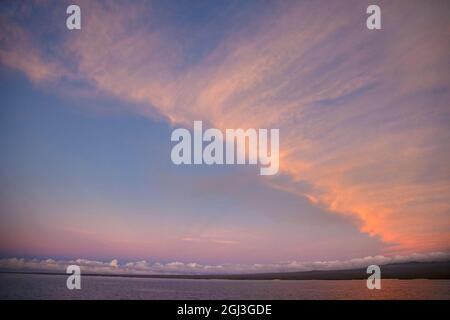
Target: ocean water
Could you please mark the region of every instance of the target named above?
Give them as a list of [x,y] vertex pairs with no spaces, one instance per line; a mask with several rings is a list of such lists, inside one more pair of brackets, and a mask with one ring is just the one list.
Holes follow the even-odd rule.
[[175,279],[161,279],[113,277],[81,276],[81,290],[68,290],[66,286],[66,276],[60,275],[4,274],[0,274],[0,299],[147,299],[215,299],[219,300],[236,299],[443,299],[450,300],[450,280],[382,280],[382,290],[371,290],[367,289],[365,280],[211,280]]

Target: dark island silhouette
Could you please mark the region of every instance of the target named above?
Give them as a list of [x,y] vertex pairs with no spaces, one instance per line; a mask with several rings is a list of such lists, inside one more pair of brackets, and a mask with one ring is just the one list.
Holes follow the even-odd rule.
[[[357,269],[335,270],[323,270],[291,272],[256,273],[246,274],[149,274],[115,274],[107,273],[103,274],[95,273],[83,273],[84,276],[123,277],[144,278],[188,279],[213,279],[236,280],[359,280],[367,279],[369,275],[366,272],[366,268],[359,268]],[[380,265],[382,279],[450,279],[450,261],[445,261],[441,262],[411,262]],[[13,271],[1,270],[0,273],[31,274],[62,275],[66,275],[66,273],[45,272],[34,271]]]

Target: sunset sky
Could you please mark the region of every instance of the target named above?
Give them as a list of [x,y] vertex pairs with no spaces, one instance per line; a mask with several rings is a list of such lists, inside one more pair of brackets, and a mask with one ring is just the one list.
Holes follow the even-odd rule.
[[[208,265],[265,265],[295,261],[343,261],[371,256],[393,257],[450,252],[450,1],[203,1],[0,1],[0,258],[106,261],[111,265],[134,261],[167,264],[175,262]],[[201,120],[207,128],[280,128],[280,172],[273,176],[261,176],[256,166],[175,166],[170,159],[172,129],[191,126],[194,120]],[[366,29],[366,7],[376,2],[382,9],[382,30]],[[69,31],[66,27],[66,7],[74,2],[81,7],[82,29]]]

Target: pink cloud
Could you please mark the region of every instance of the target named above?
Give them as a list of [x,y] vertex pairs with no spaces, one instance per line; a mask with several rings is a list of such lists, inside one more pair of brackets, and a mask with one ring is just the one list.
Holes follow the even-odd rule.
[[[82,6],[89,7],[83,33],[70,35],[61,46],[52,49],[69,54],[76,67],[75,77],[93,85],[98,92],[140,104],[130,104],[131,111],[147,116],[161,115],[173,124],[188,123],[202,118],[218,128],[251,127],[277,127],[281,129],[281,172],[295,181],[305,181],[312,187],[306,192],[276,179],[266,181],[277,188],[306,197],[314,204],[340,215],[359,225],[361,231],[379,237],[389,244],[392,252],[405,252],[448,249],[450,241],[450,212],[449,159],[447,142],[450,137],[448,125],[438,120],[449,117],[448,67],[448,16],[442,8],[447,4],[437,1],[425,11],[421,2],[385,3],[385,30],[374,35],[361,27],[361,4],[326,3],[304,3],[297,6],[281,8],[281,16],[272,17],[238,33],[232,33],[201,63],[179,71],[176,66],[181,60],[182,50],[165,29],[149,30],[147,26],[133,24],[141,15],[143,7],[122,9],[119,4],[103,5],[87,2]],[[6,44],[0,52],[2,64],[24,71],[33,81],[58,81],[70,72],[60,60],[45,61],[43,52],[25,31],[10,24],[7,33],[3,27],[2,38]],[[448,88],[442,95],[433,95],[435,88]]]

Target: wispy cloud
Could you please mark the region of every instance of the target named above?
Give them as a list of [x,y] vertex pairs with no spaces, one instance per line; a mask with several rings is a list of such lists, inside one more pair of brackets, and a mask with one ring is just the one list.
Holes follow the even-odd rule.
[[417,1],[383,2],[383,31],[376,33],[364,29],[363,3],[350,1],[333,3],[317,1],[280,5],[276,14],[251,24],[237,19],[237,25],[199,64],[185,64],[182,44],[170,28],[152,28],[144,18],[152,12],[152,5],[137,4],[124,10],[119,3],[83,2],[86,14],[81,32],[68,34],[59,42],[44,49],[33,37],[34,31],[3,18],[1,60],[7,66],[22,70],[34,81],[60,83],[68,75],[89,84],[94,92],[110,95],[129,102],[131,111],[147,116],[160,115],[172,124],[189,123],[200,118],[219,128],[250,127],[277,127],[281,129],[281,179],[265,180],[274,187],[308,198],[312,203],[349,219],[360,226],[361,231],[379,237],[389,244],[390,253],[448,249],[450,241],[450,179],[448,142],[450,137],[448,122],[450,93],[448,68],[449,60],[449,5],[447,1],[424,3]]

